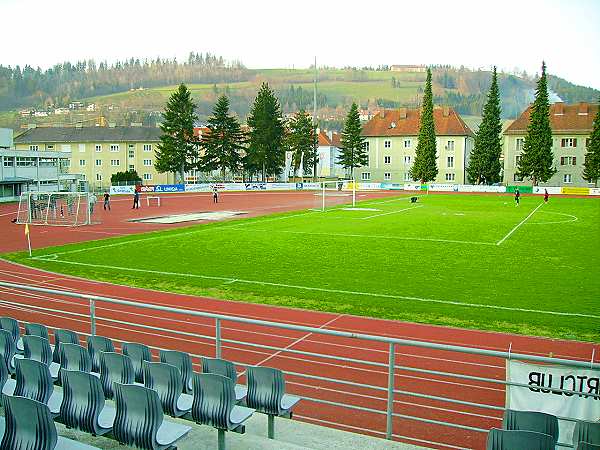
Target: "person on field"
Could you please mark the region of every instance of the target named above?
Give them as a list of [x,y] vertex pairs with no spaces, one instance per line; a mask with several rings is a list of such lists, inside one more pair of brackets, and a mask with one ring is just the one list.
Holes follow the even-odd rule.
[[110,201],[110,194],[106,191],[105,190],[104,197],[104,201],[103,206],[104,210],[111,210]]
[[549,194],[546,188],[544,191],[544,202],[547,203],[549,198]]
[[214,186],[213,189],[213,201],[214,203],[218,203],[219,192],[218,191],[217,186]]
[[132,209],[139,209],[140,205],[140,200],[141,186],[138,184],[135,185],[134,194],[134,199]]
[[89,197],[89,205],[90,215],[93,214],[94,207],[97,201],[97,198],[95,194],[93,193],[91,193]]
[[517,189],[516,187],[514,196],[515,200],[516,206],[519,206],[520,200],[520,193],[518,187]]

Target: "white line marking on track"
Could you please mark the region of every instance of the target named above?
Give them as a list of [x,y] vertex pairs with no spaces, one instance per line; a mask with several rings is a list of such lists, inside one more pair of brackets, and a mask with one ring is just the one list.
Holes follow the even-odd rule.
[[508,234],[504,236],[501,240],[496,243],[496,245],[500,245],[506,240],[522,225],[542,206],[544,205],[544,203],[540,203],[537,207],[532,210],[527,216],[512,229],[510,230]]
[[[109,269],[163,275],[212,280],[229,281],[234,280],[238,283],[269,286],[321,292],[325,292],[342,294],[403,300],[452,305],[465,307],[524,312],[569,317],[582,317],[587,318],[600,319],[600,315],[560,312],[554,311],[507,307],[495,305],[482,304],[408,296],[390,294],[386,294],[323,288],[271,282],[256,280],[246,280],[237,278],[184,273],[125,267],[60,260],[57,260],[52,262],[73,265]],[[43,258],[33,257],[32,259],[44,260]]]
[[425,206],[423,205],[417,205],[419,206],[410,207],[402,209],[384,213],[376,214],[361,218],[361,220],[365,220],[370,219],[377,217],[389,215],[411,210],[419,208]]

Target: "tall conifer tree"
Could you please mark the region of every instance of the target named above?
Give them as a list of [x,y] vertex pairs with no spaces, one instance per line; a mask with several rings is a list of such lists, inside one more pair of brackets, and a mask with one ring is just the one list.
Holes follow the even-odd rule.
[[502,130],[500,98],[497,80],[496,66],[493,70],[491,86],[488,94],[488,98],[483,110],[483,120],[476,134],[474,146],[470,156],[469,164],[467,170],[469,182],[476,184],[493,184],[501,181],[501,167],[500,158],[502,149],[501,134]]
[[594,120],[592,132],[585,157],[584,165],[583,178],[587,181],[594,184],[597,188],[597,183],[600,178],[600,104]]
[[342,165],[346,170],[350,169],[350,175],[353,180],[354,177],[354,168],[366,165],[368,164],[368,155],[365,146],[365,141],[362,135],[362,126],[360,122],[360,117],[357,104],[353,103],[347,116],[341,136],[341,150],[337,160],[338,164]]
[[542,67],[542,73],[537,85],[534,103],[531,107],[529,123],[523,146],[523,152],[517,166],[518,175],[524,178],[529,178],[534,186],[537,186],[539,182],[547,182],[556,172],[554,165],[554,158],[552,150],[552,130],[550,124],[550,107],[547,87],[546,66],[544,61]]
[[413,180],[424,182],[432,181],[436,178],[438,171],[436,163],[436,138],[433,114],[432,80],[430,68],[427,68],[427,77],[420,117],[420,126],[414,164],[411,173]]
[[314,134],[315,130],[310,115],[302,109],[295,114],[289,123],[286,141],[286,147],[293,152],[293,160],[292,158],[295,176],[302,164],[303,174],[311,173],[314,169],[314,159],[315,155],[314,148]]

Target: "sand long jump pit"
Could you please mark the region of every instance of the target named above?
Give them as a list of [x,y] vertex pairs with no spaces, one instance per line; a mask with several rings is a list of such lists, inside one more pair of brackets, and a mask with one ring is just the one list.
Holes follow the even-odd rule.
[[248,214],[246,211],[204,211],[202,212],[190,213],[169,215],[149,217],[128,220],[131,222],[146,223],[170,224],[203,220],[210,221],[217,221],[226,220],[236,216]]

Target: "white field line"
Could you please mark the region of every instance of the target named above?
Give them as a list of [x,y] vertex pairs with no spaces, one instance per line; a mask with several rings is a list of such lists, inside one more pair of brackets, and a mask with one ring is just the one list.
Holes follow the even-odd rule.
[[384,216],[392,214],[394,214],[419,208],[425,206],[423,205],[417,205],[419,206],[410,207],[402,209],[384,213],[376,214],[361,218],[361,220],[365,220],[370,219],[377,217]]
[[407,196],[399,197],[395,197],[391,199],[380,201],[379,200],[381,199],[374,199],[363,201],[360,202],[361,205],[370,204],[382,204],[411,199],[409,198],[414,197],[418,197],[416,198],[424,197],[421,195],[405,195]]
[[541,211],[541,213],[548,214],[560,215],[561,216],[570,217],[570,219],[566,220],[551,221],[535,222],[529,222],[528,225],[541,225],[552,224],[567,223],[574,222],[578,220],[578,217],[575,216],[570,214],[554,212],[545,211]]
[[[293,289],[361,296],[413,301],[460,306],[465,307],[491,309],[496,310],[513,311],[569,317],[576,317],[600,319],[600,315],[596,315],[579,313],[573,313],[510,307],[445,300],[407,296],[335,289],[321,288],[317,287],[296,285],[255,280],[247,280],[236,278],[221,276],[215,276],[154,270],[88,263],[60,260],[55,260],[51,262],[80,266],[125,271],[191,278],[222,281],[231,281],[236,280],[237,283],[289,288]],[[32,259],[44,261],[43,257],[33,257]]]
[[496,245],[500,245],[506,240],[522,225],[542,206],[544,205],[544,203],[540,203],[537,207],[532,210],[527,216],[505,235],[501,240],[496,243]]
[[247,229],[243,231],[251,232],[274,233],[282,233],[306,235],[337,237],[367,238],[372,239],[388,239],[393,240],[414,241],[435,242],[480,245],[486,245],[495,246],[495,243],[487,242],[472,241],[452,240],[432,238],[403,237],[401,236],[375,235],[371,235],[344,233],[307,232],[288,230],[253,229]]

